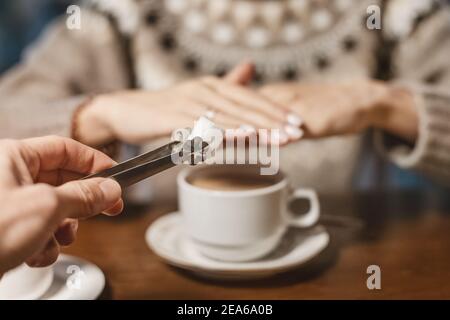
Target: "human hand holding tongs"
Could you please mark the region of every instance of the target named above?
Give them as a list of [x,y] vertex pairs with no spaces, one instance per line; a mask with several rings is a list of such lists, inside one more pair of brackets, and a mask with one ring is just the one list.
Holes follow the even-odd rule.
[[88,176],[82,179],[98,177],[111,178],[115,180],[124,188],[134,184],[140,181],[170,168],[180,164],[187,163],[193,165],[200,163],[205,160],[206,151],[209,145],[199,137],[182,141],[174,141],[156,149],[130,159],[110,168]]

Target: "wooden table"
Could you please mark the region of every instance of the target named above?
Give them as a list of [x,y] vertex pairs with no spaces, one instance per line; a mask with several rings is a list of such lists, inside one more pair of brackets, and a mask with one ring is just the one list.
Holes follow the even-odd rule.
[[[105,273],[108,285],[101,297],[107,299],[353,299],[357,298],[368,299],[413,299],[450,298],[450,200],[434,201],[428,196],[411,192],[392,194],[370,193],[333,196],[321,195],[323,211],[322,223],[326,225],[331,235],[331,245],[319,256],[297,270],[270,279],[247,282],[225,282],[205,280],[164,264],[147,246],[144,240],[145,229],[158,217],[176,209],[175,200],[156,203],[148,208],[130,208],[119,218],[100,217],[81,223],[77,242],[65,252],[85,258],[97,264]],[[366,284],[367,277],[366,268],[373,263],[381,267],[381,290],[368,290]],[[301,203],[295,205],[300,211]]]

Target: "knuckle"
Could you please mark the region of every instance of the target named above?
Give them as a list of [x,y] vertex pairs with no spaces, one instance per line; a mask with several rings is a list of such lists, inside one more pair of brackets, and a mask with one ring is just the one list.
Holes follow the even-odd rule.
[[271,95],[276,93],[276,90],[274,88],[270,87],[264,87],[260,89],[259,92],[264,95]]
[[39,199],[41,205],[45,208],[50,212],[55,212],[58,208],[58,199],[57,194],[54,188],[49,185],[45,184],[39,184],[35,185],[35,191],[38,196],[37,199]]
[[205,76],[201,78],[201,81],[205,83],[215,83],[220,80],[216,77],[209,75],[210,76]]
[[98,186],[90,185],[82,183],[78,185],[78,193],[79,191],[81,201],[84,208],[84,211],[88,213],[95,213],[96,205],[96,204],[100,202],[101,203],[103,199],[103,195],[101,191]]
[[269,128],[276,127],[277,123],[273,122],[268,118],[262,115],[254,115],[253,118],[256,121],[262,126],[265,128]]
[[60,145],[65,143],[70,142],[71,139],[64,137],[56,135],[49,135],[42,138],[46,141],[45,142],[54,144],[59,146]]
[[54,140],[64,140],[68,139],[57,135],[52,134],[54,135],[50,135],[46,136],[46,138]]
[[180,84],[179,90],[180,88],[180,92],[185,93],[189,93],[193,91],[194,90],[198,89],[200,87],[200,83],[198,81],[194,80],[195,81],[189,81],[181,85]]
[[54,222],[58,220],[59,210],[59,200],[56,192],[54,188],[49,185],[45,184],[37,184],[32,188],[34,188],[33,192],[31,196],[35,200],[34,204],[36,211],[40,212],[40,216],[42,217],[42,223],[45,225],[50,225]]
[[212,81],[216,78],[215,77],[210,75],[205,75],[207,76],[204,76],[200,79],[203,81]]

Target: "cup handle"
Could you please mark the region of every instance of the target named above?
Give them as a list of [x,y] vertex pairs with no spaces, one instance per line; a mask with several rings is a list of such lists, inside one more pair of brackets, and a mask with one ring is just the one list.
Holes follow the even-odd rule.
[[293,191],[288,200],[288,203],[295,199],[308,199],[310,202],[310,211],[298,217],[288,208],[286,209],[287,215],[288,223],[293,226],[304,228],[309,227],[313,225],[318,221],[320,213],[320,206],[317,194],[315,190],[311,189],[297,189]]

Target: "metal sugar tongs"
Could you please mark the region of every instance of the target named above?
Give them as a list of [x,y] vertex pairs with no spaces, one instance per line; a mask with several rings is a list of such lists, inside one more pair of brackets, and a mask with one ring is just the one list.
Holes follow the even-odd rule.
[[196,137],[191,140],[179,141],[174,141],[156,149],[145,153],[125,161],[113,167],[88,176],[82,179],[98,177],[109,178],[115,179],[121,186],[122,188],[127,187],[163,171],[180,164],[187,164],[195,165],[205,160],[205,153],[209,145],[199,137]]

